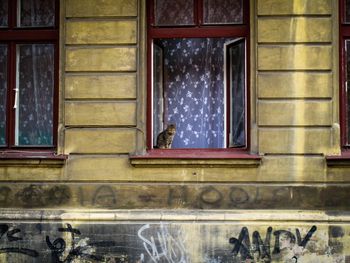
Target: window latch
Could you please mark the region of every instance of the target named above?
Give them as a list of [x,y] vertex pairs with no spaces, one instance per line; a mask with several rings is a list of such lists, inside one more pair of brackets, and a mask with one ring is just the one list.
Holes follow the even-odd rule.
[[13,108],[16,109],[18,104],[18,95],[19,89],[17,88],[14,89],[15,93],[15,99],[14,103]]

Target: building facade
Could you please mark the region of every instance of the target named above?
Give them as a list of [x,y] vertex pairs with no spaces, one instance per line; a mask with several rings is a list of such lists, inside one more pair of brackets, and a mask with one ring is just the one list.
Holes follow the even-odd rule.
[[[55,46],[56,89],[53,93],[53,147],[24,148],[15,139],[20,128],[8,128],[8,142],[0,152],[0,262],[180,262],[184,263],[277,262],[350,262],[350,187],[349,183],[350,161],[347,151],[347,55],[346,0],[271,0],[225,1],[240,4],[241,23],[210,31],[210,21],[206,28],[205,13],[198,15],[206,6],[201,6],[193,13],[199,24],[183,26],[182,33],[168,26],[163,27],[158,4],[165,1],[125,0],[60,0],[56,5],[55,32],[46,32],[47,39],[35,38],[35,43],[48,42]],[[225,113],[231,112],[231,118],[223,124],[225,131],[222,148],[157,149],[155,139],[157,135],[153,104],[155,100],[157,72],[155,43],[175,39],[175,45],[180,45],[179,39],[224,38],[232,42],[244,40],[244,52],[231,51],[220,78],[237,80],[231,68],[243,67],[239,80],[243,88],[243,125],[240,131],[246,139],[233,138],[232,142],[243,140],[243,147],[231,149],[231,133],[236,130],[231,125],[237,104],[224,100]],[[32,41],[10,33],[0,38],[4,50]],[[229,97],[234,101],[234,88],[229,86],[223,100]],[[162,112],[162,124],[174,120]],[[177,123],[177,140],[181,135],[181,118]],[[10,91],[17,81],[9,81],[7,86]],[[190,121],[183,130],[183,134],[193,126]],[[211,1],[196,1],[197,7]],[[186,91],[184,99],[191,97],[192,91]],[[239,55],[242,63],[232,64]],[[19,116],[9,113],[16,123]],[[160,77],[171,78],[162,71]],[[167,65],[167,57],[160,60]]]

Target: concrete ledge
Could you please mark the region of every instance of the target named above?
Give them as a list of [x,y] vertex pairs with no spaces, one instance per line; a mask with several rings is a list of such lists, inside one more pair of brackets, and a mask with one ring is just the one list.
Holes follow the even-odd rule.
[[159,221],[203,222],[218,222],[222,221],[237,222],[289,222],[308,222],[331,223],[346,223],[350,222],[350,213],[345,211],[315,211],[293,210],[250,210],[222,211],[204,210],[200,211],[188,210],[115,210],[98,210],[86,212],[86,210],[72,210],[68,211],[60,210],[10,210],[3,209],[0,216],[0,220],[29,221],[34,221],[38,220],[43,221],[95,221]]
[[134,155],[130,156],[130,162],[132,166],[139,167],[184,167],[188,166],[205,167],[258,167],[261,162],[261,156],[247,153],[245,152],[236,152],[228,150],[210,150],[194,149],[190,150],[174,149],[157,149],[148,151],[145,155]]

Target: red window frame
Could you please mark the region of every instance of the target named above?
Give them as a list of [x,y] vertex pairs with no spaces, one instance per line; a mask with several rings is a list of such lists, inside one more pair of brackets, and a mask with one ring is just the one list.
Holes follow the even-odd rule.
[[[206,154],[222,152],[241,153],[246,153],[250,148],[250,121],[250,94],[249,75],[250,69],[249,56],[250,39],[249,10],[249,1],[242,0],[243,6],[243,20],[241,24],[203,24],[203,0],[194,0],[194,25],[179,26],[175,27],[165,26],[155,26],[155,19],[154,8],[155,0],[148,0],[147,3],[147,83],[147,137],[146,144],[148,151],[156,154],[158,151],[164,158],[164,150],[167,154],[171,154],[168,150],[158,149],[153,149],[152,134],[152,129],[153,123],[149,120],[152,120],[152,99],[150,95],[152,91],[152,45],[153,39],[166,38],[183,38],[228,37],[244,38],[246,41],[246,80],[246,100],[246,146],[242,148],[202,149],[173,149],[170,151],[179,156],[179,153],[183,153],[188,154],[188,152]],[[229,105],[229,101],[227,100],[225,105]]]
[[[26,157],[26,152],[32,156],[40,156],[46,152],[50,153],[54,152],[57,146],[58,114],[58,109],[59,63],[59,0],[55,0],[55,23],[53,27],[17,27],[17,1],[8,0],[8,26],[0,28],[0,44],[8,44],[8,60],[7,64],[8,78],[7,93],[6,132],[7,146],[0,148],[3,157],[6,158],[7,154],[12,157]],[[34,44],[54,44],[54,77],[53,100],[53,145],[48,147],[44,146],[15,146],[15,111],[12,106],[15,100],[16,74],[16,44],[25,44],[27,43]]]

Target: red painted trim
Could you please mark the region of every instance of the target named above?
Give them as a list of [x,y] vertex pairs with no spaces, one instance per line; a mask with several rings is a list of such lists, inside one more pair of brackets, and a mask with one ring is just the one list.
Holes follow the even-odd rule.
[[246,150],[250,149],[251,143],[250,133],[251,125],[251,84],[250,79],[251,65],[251,61],[250,44],[251,46],[250,37],[249,15],[249,4],[248,6],[249,1],[243,1],[245,4],[245,16],[247,21],[246,22],[248,26],[247,30],[246,47],[246,57],[247,55],[246,64]]
[[44,150],[38,151],[27,151],[23,150],[21,151],[11,150],[1,151],[0,154],[0,160],[3,159],[38,159],[57,160],[64,160],[68,159],[68,155],[57,155],[52,151],[42,151]]
[[16,18],[17,14],[16,13],[17,5],[17,1],[11,1],[9,0],[8,3],[8,23],[9,29],[12,29],[16,27]]
[[16,41],[51,41],[58,40],[59,36],[58,31],[53,29],[52,30],[46,29],[40,29],[36,30],[32,29],[28,30],[21,30],[19,29],[7,31],[1,28],[0,33],[0,41],[9,41],[7,40]]
[[340,83],[339,92],[339,96],[340,128],[341,144],[343,149],[347,148],[348,140],[347,131],[348,127],[347,120],[347,109],[348,105],[347,98],[345,82],[346,82],[346,54],[345,49],[346,45],[345,43],[346,39],[350,39],[350,24],[345,24],[345,0],[339,0],[339,18],[340,16],[339,31],[340,34],[339,39],[340,39],[339,44],[340,55],[339,63],[339,67],[340,71],[339,78]]
[[202,26],[203,24],[203,0],[199,0],[195,1],[195,10],[194,10],[196,17],[195,24],[198,26]]
[[211,26],[196,28],[192,27],[174,28],[149,28],[148,35],[152,38],[188,38],[193,37],[191,38],[199,37],[197,38],[214,37],[248,37],[249,30],[247,25],[238,25],[236,26]]
[[152,40],[148,35],[147,42],[147,92],[147,141],[146,141],[148,150],[153,148],[152,135],[153,135],[152,128],[152,77],[152,70],[151,72],[152,64]]

